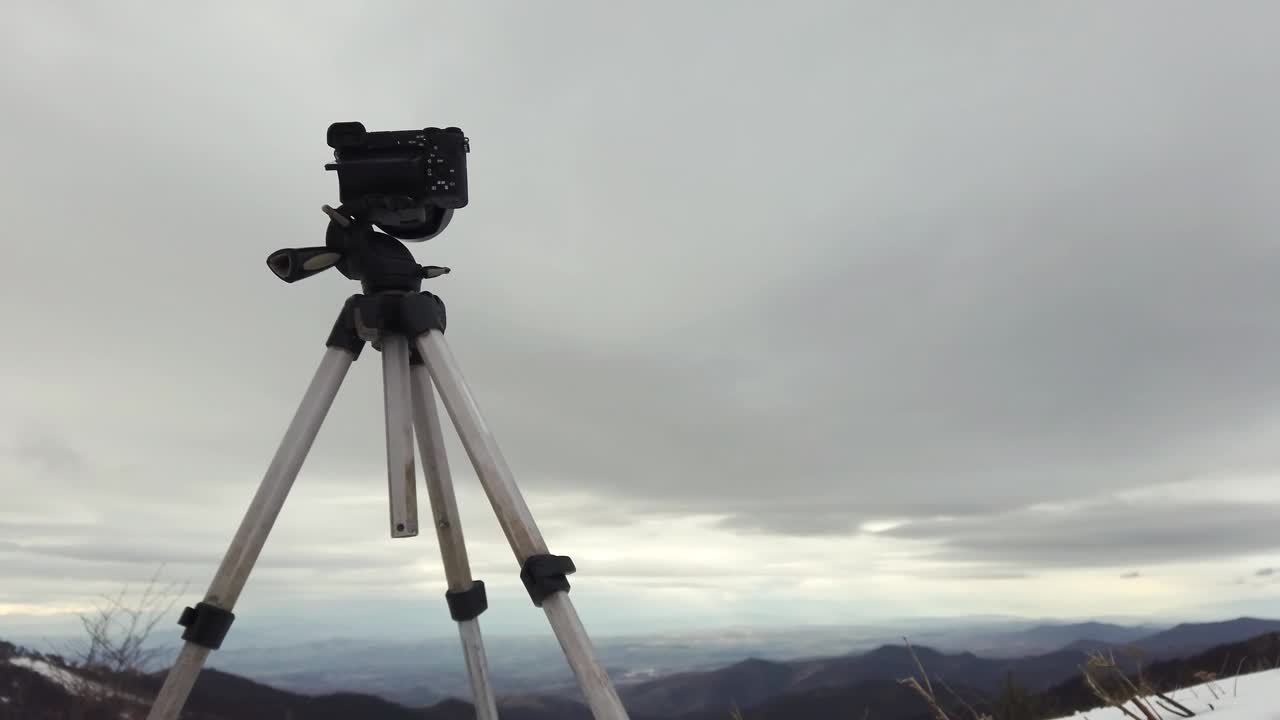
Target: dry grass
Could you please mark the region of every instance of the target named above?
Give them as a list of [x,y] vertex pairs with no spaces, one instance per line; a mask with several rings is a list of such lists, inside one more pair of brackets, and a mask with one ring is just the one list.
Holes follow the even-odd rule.
[[1196,713],[1164,693],[1157,690],[1144,678],[1140,666],[1136,685],[1122,670],[1112,655],[1104,655],[1097,651],[1090,653],[1082,672],[1082,677],[1094,695],[1107,704],[1119,709],[1132,720],[1163,720],[1156,707],[1182,718],[1194,717]]
[[[914,690],[924,701],[929,708],[934,720],[951,720],[939,701],[933,687],[926,670],[908,639],[904,637],[907,649],[919,672],[919,678],[914,676],[898,680],[900,683]],[[979,713],[944,682],[943,687],[959,702],[968,710],[974,720],[993,720],[990,716]]]

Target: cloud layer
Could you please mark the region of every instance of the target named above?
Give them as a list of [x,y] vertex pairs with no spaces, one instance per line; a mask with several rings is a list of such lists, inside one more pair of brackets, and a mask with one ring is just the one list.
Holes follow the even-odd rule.
[[[471,136],[472,202],[447,233],[414,249],[420,261],[452,266],[455,272],[433,285],[450,304],[450,344],[548,535],[585,551],[608,589],[656,577],[704,588],[704,599],[751,589],[741,569],[762,553],[772,559],[754,567],[811,598],[884,577],[940,578],[922,612],[956,607],[995,611],[948,594],[978,579],[1022,584],[1007,594],[1011,607],[1046,613],[1072,610],[1055,603],[1054,583],[1083,572],[1166,599],[1220,572],[1245,576],[1276,561],[1267,521],[1280,513],[1280,103],[1268,89],[1278,70],[1270,29],[1278,13],[1268,5],[1133,4],[1106,13],[1075,7],[655,6],[640,14],[578,3],[539,8],[382,5],[379,13],[329,3],[303,14],[279,4],[216,10],[113,5],[110,11],[24,3],[0,33],[0,86],[10,101],[0,123],[10,146],[1,183],[10,240],[1,300],[14,341],[0,354],[0,569],[16,580],[0,603],[61,602],[93,584],[146,577],[160,560],[196,579],[213,570],[322,353],[323,338],[351,284],[332,273],[285,287],[262,267],[267,252],[319,243],[325,220],[316,208],[337,195],[323,167],[325,126],[350,119],[374,128],[459,125]],[[411,550],[387,541],[379,363],[371,352],[353,368],[263,559],[263,582],[382,587],[377,579],[411,575],[428,584],[438,562],[429,546]],[[511,561],[480,495],[470,520],[478,565],[509,573]],[[852,613],[905,607],[910,591],[886,578]],[[708,556],[672,561],[630,545],[666,539],[675,554],[696,541]],[[470,478],[457,442],[449,441],[460,484]],[[1166,485],[1195,489],[1176,498],[1158,496]]]

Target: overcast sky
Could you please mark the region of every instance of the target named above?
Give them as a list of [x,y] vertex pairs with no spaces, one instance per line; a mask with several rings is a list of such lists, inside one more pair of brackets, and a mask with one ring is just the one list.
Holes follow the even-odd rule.
[[[1266,2],[1016,3],[582,3],[55,3],[11,2],[0,35],[5,338],[0,351],[0,632],[54,622],[103,592],[154,574],[190,584],[184,603],[202,595],[309,380],[338,307],[358,286],[333,272],[287,286],[264,267],[271,250],[324,243],[321,204],[338,200],[325,127],[355,119],[376,130],[458,125],[470,136],[471,203],[443,235],[413,248],[419,261],[455,269],[430,285],[449,303],[449,341],[553,551],[576,559],[573,597],[593,633],[979,613],[1039,616],[1266,614],[1280,598],[1280,250],[1280,64],[1273,42],[1280,11]],[[352,369],[237,608],[244,624],[327,619],[317,632],[451,632],[435,536],[389,538],[379,360],[370,351]],[[490,586],[493,632],[546,631],[457,442],[449,444],[475,574]]]

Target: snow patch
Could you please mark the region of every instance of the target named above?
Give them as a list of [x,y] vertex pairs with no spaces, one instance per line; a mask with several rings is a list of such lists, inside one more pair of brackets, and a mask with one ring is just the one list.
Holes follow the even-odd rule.
[[131,694],[116,692],[107,686],[99,682],[85,678],[77,673],[44,660],[30,657],[19,657],[8,659],[8,664],[27,668],[53,681],[72,694],[79,694],[88,693],[103,696],[111,696],[130,701],[141,702],[139,698]]
[[[1280,720],[1280,668],[1218,680],[1168,693],[1170,697],[1196,713],[1195,717],[1213,720]],[[1116,707],[1101,707],[1097,709],[1075,713],[1058,720],[1132,720]],[[1161,708],[1154,700],[1150,705],[1164,720],[1179,720],[1179,716]],[[1125,707],[1134,713],[1138,711],[1130,702]]]
[[58,667],[46,661],[28,657],[18,657],[9,660],[9,664],[27,668],[53,681],[68,690],[73,690],[82,685],[84,681],[76,674],[63,668]]

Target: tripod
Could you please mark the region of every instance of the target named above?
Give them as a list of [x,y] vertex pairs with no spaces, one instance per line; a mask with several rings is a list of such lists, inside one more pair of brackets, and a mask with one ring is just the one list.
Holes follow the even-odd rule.
[[184,644],[148,714],[148,720],[176,720],[209,654],[220,647],[234,619],[233,609],[344,378],[367,342],[382,354],[391,537],[418,535],[414,441],[416,435],[447,583],[446,601],[452,618],[457,622],[478,720],[496,720],[498,712],[477,617],[488,607],[483,581],[472,578],[432,387],[439,393],[518,563],[521,579],[535,606],[542,608],[596,720],[627,720],[627,714],[568,596],[568,575],[576,571],[571,558],[551,554],[444,338],[446,320],[443,300],[421,289],[421,278],[434,276],[448,269],[419,266],[400,242],[327,207],[331,220],[327,247],[276,252],[268,262],[282,279],[303,277],[335,264],[346,276],[361,280],[364,292],[348,298],[330,332],[323,357],[202,602],[181,612]]

